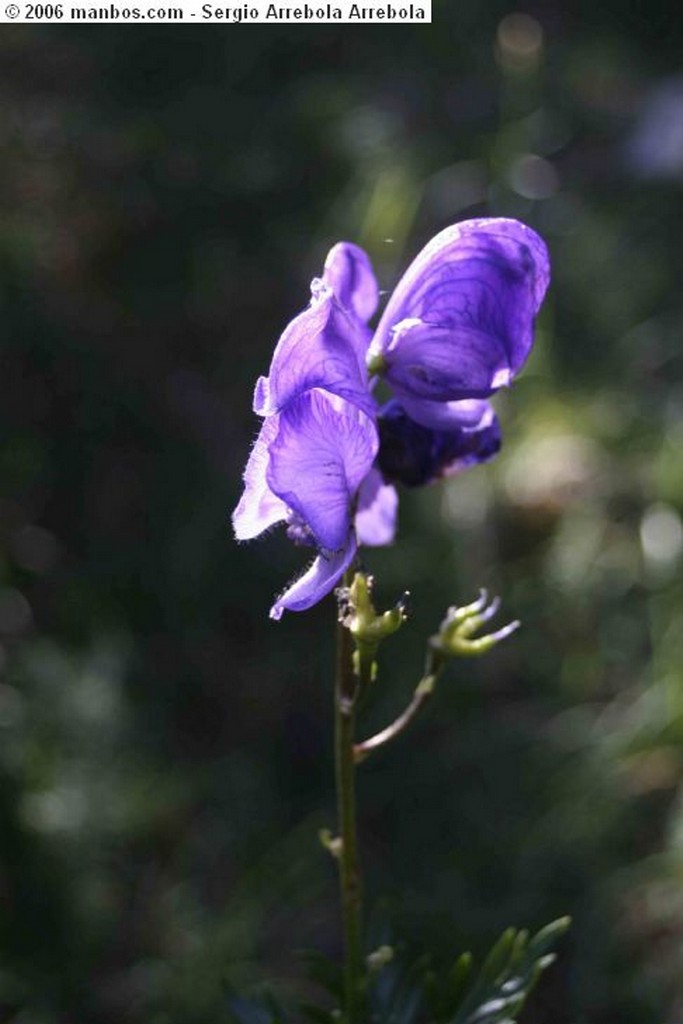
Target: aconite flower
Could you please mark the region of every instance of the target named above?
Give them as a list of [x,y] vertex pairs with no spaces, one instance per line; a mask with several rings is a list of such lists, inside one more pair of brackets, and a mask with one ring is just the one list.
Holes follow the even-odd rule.
[[[529,228],[514,219],[495,218],[466,221],[441,231],[421,252],[393,290],[374,332],[369,323],[377,309],[379,292],[369,258],[358,246],[341,241],[330,250],[321,277],[311,282],[311,304],[286,327],[275,349],[268,375],[258,378],[253,409],[264,420],[244,473],[245,490],[232,519],[237,539],[249,540],[282,521],[292,542],[316,549],[313,564],[275,601],[270,616],[280,618],[283,610],[305,610],[331,591],[353,560],[359,544],[389,544],[394,538],[397,500],[394,482],[416,487],[490,459],[500,448],[500,428],[487,397],[511,382],[527,358],[533,342],[534,319],[549,283],[549,259],[544,242]],[[394,397],[379,408],[374,394],[380,378],[390,387]]]

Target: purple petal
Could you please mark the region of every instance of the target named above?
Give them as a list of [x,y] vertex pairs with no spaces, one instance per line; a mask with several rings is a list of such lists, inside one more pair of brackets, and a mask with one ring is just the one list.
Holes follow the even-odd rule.
[[481,429],[491,423],[495,417],[495,413],[488,400],[474,399],[446,402],[438,402],[401,395],[400,403],[409,417],[417,423],[436,430],[451,430],[455,429],[470,430]]
[[420,253],[397,286],[381,318],[370,350],[384,358],[387,378],[399,392],[439,402],[486,396],[509,382],[525,362],[533,342],[533,323],[549,282],[550,271],[547,247],[534,231],[514,219],[475,219],[452,226],[439,234]]
[[286,404],[308,389],[319,387],[347,399],[372,414],[374,403],[368,390],[365,360],[368,338],[368,330],[344,310],[329,287],[317,280],[312,286],[313,298],[310,306],[290,323],[281,336],[274,353],[268,378],[259,377],[254,396],[254,411],[261,416],[271,415],[283,409]]
[[395,537],[398,496],[394,486],[384,483],[380,472],[373,468],[360,486],[358,508],[355,519],[356,533],[360,544],[370,546],[380,546],[390,544]]
[[270,457],[269,447],[278,432],[278,416],[265,420],[251,451],[244,474],[245,490],[232,518],[235,535],[238,540],[248,540],[254,538],[273,525],[286,517],[287,505],[271,491],[266,479],[266,475]]
[[507,358],[504,349],[495,338],[479,330],[461,327],[454,330],[417,320],[406,320],[397,325],[389,346],[384,355],[388,365],[386,376],[398,396],[445,402],[486,396],[496,387],[509,383],[510,373],[505,367]]
[[378,448],[377,431],[373,420],[355,406],[322,390],[314,389],[291,401],[280,415],[277,433],[270,445],[270,459],[266,471],[266,480],[271,489],[311,530],[319,547],[332,552],[345,546],[351,525],[351,507],[361,483],[371,468]]
[[330,286],[341,304],[347,309],[352,311],[363,323],[367,323],[377,309],[379,293],[377,284],[369,258],[363,250],[352,243],[340,242],[331,249],[326,259],[323,277],[323,281]]
[[357,546],[353,531],[350,530],[345,548],[331,555],[321,553],[303,575],[297,580],[277,599],[270,612],[270,617],[275,620],[279,620],[284,610],[303,611],[314,605],[332,590],[354,558]]
[[380,446],[378,464],[385,480],[399,482],[409,486],[421,486],[442,477],[452,475],[470,466],[487,461],[499,451],[501,442],[498,420],[492,410],[482,417],[479,425],[473,429],[456,428],[447,430],[435,430],[414,422],[396,400],[392,400],[384,407],[379,418]]
[[451,477],[470,467],[489,461],[499,453],[502,443],[500,425],[497,417],[494,413],[490,422],[474,431],[462,431],[459,437],[452,435],[450,439],[446,437],[443,443],[443,461],[440,467],[439,476],[444,477]]

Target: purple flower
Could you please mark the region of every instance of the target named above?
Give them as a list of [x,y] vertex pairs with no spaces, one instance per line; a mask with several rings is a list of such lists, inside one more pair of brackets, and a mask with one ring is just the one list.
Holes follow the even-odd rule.
[[279,619],[284,609],[295,611],[307,609],[327,594],[350,564],[356,552],[359,534],[365,543],[384,543],[393,534],[392,491],[371,471],[379,445],[375,422],[362,410],[339,397],[315,387],[292,399],[282,411],[266,418],[251,453],[244,475],[245,490],[232,519],[237,539],[250,540],[281,521],[287,523],[289,537],[296,543],[317,548],[319,553],[309,569],[280,596],[271,610],[271,617]]
[[[245,470],[245,491],[232,519],[238,540],[249,540],[282,521],[292,542],[317,548],[317,556],[308,570],[283,593],[270,611],[275,619],[285,610],[305,610],[330,591],[353,560],[358,544],[389,544],[394,537],[397,502],[393,481],[416,487],[491,458],[500,448],[500,429],[486,397],[510,382],[527,357],[533,340],[533,322],[549,281],[549,264],[546,246],[532,230],[512,219],[481,219],[458,224],[437,235],[418,256],[394,290],[374,334],[368,323],[376,311],[379,292],[369,259],[358,246],[341,242],[329,252],[322,276],[311,283],[311,304],[288,325],[276,346],[268,376],[257,380],[253,410],[265,419]],[[395,397],[379,412],[372,390],[380,375],[392,387]]]
[[425,425],[439,426],[444,403],[489,396],[500,387],[509,384],[527,358],[533,342],[533,323],[549,282],[549,259],[546,246],[536,233],[516,220],[497,218],[466,221],[443,230],[418,255],[393,292],[374,335],[369,355],[370,367],[383,375],[411,416]]

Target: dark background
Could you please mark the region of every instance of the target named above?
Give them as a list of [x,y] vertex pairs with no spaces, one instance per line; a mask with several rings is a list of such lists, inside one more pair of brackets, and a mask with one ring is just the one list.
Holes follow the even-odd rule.
[[402,494],[400,541],[368,555],[383,603],[411,589],[413,623],[383,651],[381,683],[363,728],[369,732],[401,708],[420,672],[423,643],[450,602],[466,603],[482,584],[503,595],[505,616],[523,618],[524,630],[482,662],[458,664],[444,678],[434,703],[412,732],[361,770],[361,820],[372,940],[400,939],[406,955],[426,947],[440,964],[465,947],[481,953],[507,924],[536,927],[565,912],[575,919],[558,964],[544,979],[525,1018],[540,1024],[661,1024],[680,1020],[683,935],[683,594],[680,571],[683,542],[683,79],[680,20],[674,5],[538,2],[514,19],[508,3],[434,0],[434,24],[425,27],[3,26],[0,38],[0,489],[0,1020],[22,1024],[200,1024],[229,1021],[223,982],[247,992],[269,975],[287,995],[305,991],[298,948],[340,953],[334,871],[316,840],[317,828],[333,824],[331,742],[332,601],[273,625],[266,616],[273,596],[302,565],[302,555],[279,533],[238,548],[228,526],[255,423],[250,393],[284,324],[303,307],[328,247],[341,237],[365,245],[387,290],[433,232],[460,218],[491,213],[519,216],[545,235],[554,259],[554,283],[539,324],[536,351],[519,382],[496,400],[506,440],[497,462],[425,491]]

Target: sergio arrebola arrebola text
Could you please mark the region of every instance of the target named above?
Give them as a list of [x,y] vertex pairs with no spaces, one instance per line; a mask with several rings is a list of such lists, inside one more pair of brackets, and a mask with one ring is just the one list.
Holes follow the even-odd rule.
[[208,3],[203,4],[201,10],[204,19],[223,20],[235,23],[272,21],[277,22],[421,22],[431,22],[431,3],[407,3],[400,6],[389,3],[378,5],[365,5],[354,3],[343,2],[336,5],[330,3],[314,6],[306,3],[295,6],[283,6],[273,3],[266,5],[254,6],[247,4],[223,7]]

